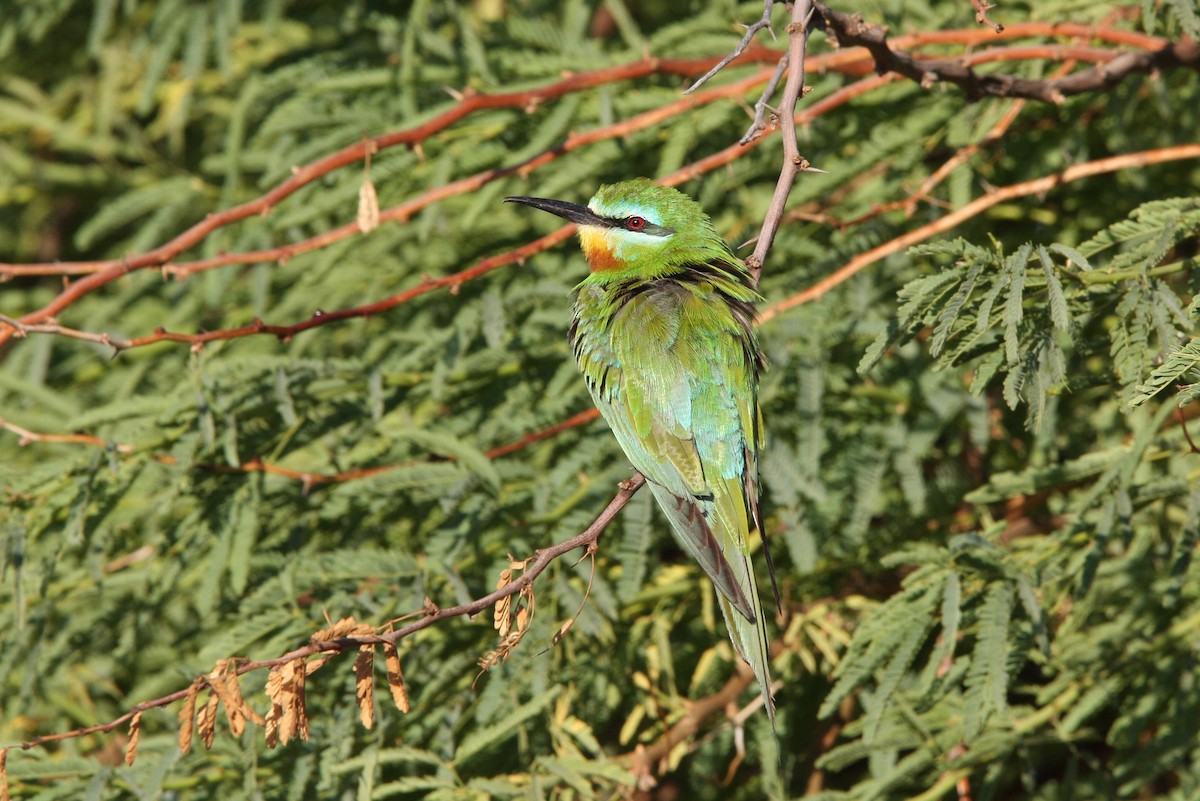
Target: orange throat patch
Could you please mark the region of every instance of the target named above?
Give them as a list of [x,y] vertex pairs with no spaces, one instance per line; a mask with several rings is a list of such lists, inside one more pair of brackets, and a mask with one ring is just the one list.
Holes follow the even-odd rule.
[[582,249],[593,272],[617,269],[622,265],[609,248],[604,230],[598,227],[590,226],[582,226],[579,230]]

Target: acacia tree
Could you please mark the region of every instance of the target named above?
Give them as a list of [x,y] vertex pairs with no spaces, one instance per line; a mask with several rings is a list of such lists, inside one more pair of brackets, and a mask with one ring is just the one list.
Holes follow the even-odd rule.
[[[924,2],[899,7],[748,4],[417,2],[409,10],[213,1],[29,5],[1,20],[0,277],[0,490],[3,496],[0,776],[12,797],[277,798],[689,797],[956,798],[1195,797],[1200,699],[1195,686],[1200,600],[1192,558],[1200,533],[1196,449],[1188,430],[1196,373],[1200,24],[1187,0],[1122,7],[1045,3],[1032,9]],[[767,534],[776,545],[784,605],[773,627],[780,724],[773,733],[724,635],[709,582],[680,552],[588,400],[565,343],[570,291],[583,269],[567,228],[499,205],[508,193],[586,200],[599,184],[643,174],[684,188],[762,273]]]

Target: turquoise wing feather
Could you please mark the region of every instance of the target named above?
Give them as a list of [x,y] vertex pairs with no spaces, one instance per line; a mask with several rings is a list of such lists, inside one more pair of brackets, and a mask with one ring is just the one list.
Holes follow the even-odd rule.
[[573,334],[575,355],[593,398],[633,466],[645,475],[678,540],[713,580],[735,650],[754,668],[772,722],[774,718],[768,663],[768,637],[748,545],[752,531],[761,529],[758,507],[758,454],[763,440],[757,400],[757,352],[748,326],[707,282],[656,281],[615,296],[611,289],[584,281],[579,290]]

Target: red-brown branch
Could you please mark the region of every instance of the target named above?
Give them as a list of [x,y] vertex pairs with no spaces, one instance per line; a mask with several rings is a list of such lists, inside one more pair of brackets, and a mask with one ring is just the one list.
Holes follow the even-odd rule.
[[52,434],[33,431],[0,417],[0,428],[15,434],[19,436],[19,445],[24,447],[34,442],[81,444],[92,445],[105,448],[112,448],[121,453],[133,453],[133,447],[128,444],[113,443],[92,435],[75,433],[71,434]]
[[[299,470],[253,458],[238,465],[218,464],[197,464],[196,469],[218,473],[243,473],[262,472],[302,482],[306,491],[313,486],[364,479],[414,465],[419,462],[413,461],[348,470],[335,473],[322,473]],[[0,417],[0,428],[20,436],[19,445],[23,447],[36,442],[82,444],[113,449],[122,454],[134,454],[133,444],[111,442],[90,434],[55,434],[32,431]],[[483,454],[490,459],[496,459],[519,451],[533,444],[553,437],[565,431],[582,426],[598,418],[599,413],[594,407],[543,429],[529,433],[512,442],[489,449]],[[153,459],[162,464],[173,465],[178,463],[177,459],[169,454],[155,454]]]
[[[39,323],[51,318],[85,295],[135,270],[161,267],[204,239],[217,229],[254,216],[265,216],[280,202],[309,183],[339,168],[362,160],[369,154],[400,145],[416,145],[474,112],[499,108],[533,108],[550,99],[613,82],[630,80],[656,74],[694,75],[717,63],[717,58],[689,59],[647,58],[634,63],[572,75],[547,86],[524,91],[492,94],[465,93],[461,101],[451,108],[420,125],[364,140],[295,170],[292,177],[260,197],[226,210],[211,214],[162,246],[142,254],[118,260],[75,263],[72,267],[90,274],[69,286],[44,307],[21,317],[23,324]],[[737,63],[778,60],[778,52],[752,46],[737,59]],[[43,267],[62,275],[62,264],[25,265],[21,273],[30,274]],[[13,328],[0,327],[0,345],[13,335]],[[15,275],[14,265],[0,265],[0,274]]]
[[[192,334],[157,329],[154,333],[126,340],[105,332],[88,332],[62,325],[50,316],[33,322],[47,307],[18,319],[0,316],[0,344],[8,337],[39,333],[55,334],[111,347],[116,351],[167,341],[185,343],[198,348],[209,342],[266,334],[285,340],[305,330],[346,319],[368,317],[389,310],[440,287],[455,289],[464,283],[508,264],[517,263],[562,241],[574,231],[573,226],[567,226],[516,250],[485,259],[471,268],[449,276],[427,279],[417,286],[372,303],[330,312],[322,311],[307,320],[285,325],[270,325],[258,319],[242,326]],[[164,270],[180,275],[225,265],[286,259],[358,233],[357,225],[352,223],[289,246],[248,253],[230,254],[184,264],[164,266]],[[1111,50],[1056,45],[990,49],[965,56],[962,63],[973,65],[991,61],[1064,58],[1097,61],[1116,58]],[[404,219],[432,202],[479,187],[496,177],[529,168],[528,164],[478,174],[431,191],[411,201],[383,212],[382,219]],[[805,124],[858,96],[898,79],[893,74],[864,78],[837,91],[796,115],[796,124]],[[666,185],[676,185],[734,161],[780,127],[776,123],[760,137],[744,145],[732,145],[659,180]],[[624,135],[639,126],[652,124],[668,117],[655,110],[602,130],[582,135],[574,146],[614,135]],[[669,104],[681,108],[731,95],[725,86]],[[731,85],[743,90],[764,78],[767,70]],[[859,58],[850,52],[851,59],[823,61],[826,67],[844,68]],[[107,274],[108,270],[87,277],[67,288],[63,294],[92,279]],[[556,149],[530,160],[539,164],[552,159]],[[763,227],[776,218],[769,215]]]
[[[48,321],[78,299],[135,270],[166,265],[219,228],[256,215],[265,215],[291,193],[334,170],[365,158],[369,154],[395,145],[415,145],[478,109],[504,107],[529,107],[573,91],[654,73],[692,74],[716,62],[716,59],[671,60],[647,59],[634,63],[572,76],[548,86],[522,92],[465,96],[459,104],[420,126],[367,139],[298,169],[291,178],[254,200],[209,216],[162,246],[148,252],[117,260],[17,265],[0,263],[0,278],[22,275],[89,275],[68,287],[46,306],[21,318],[26,325]],[[1085,36],[1099,40],[1143,48],[1166,47],[1165,40],[1106,27],[1095,28],[1071,24],[1029,23],[1011,26],[1000,38],[1005,39],[1033,36]],[[856,49],[824,54],[813,61],[815,70],[833,70],[860,75],[870,70],[871,56],[865,51]],[[982,40],[979,31],[950,31],[914,34],[893,39],[897,46],[917,48],[933,44],[972,45]],[[224,262],[206,262],[214,264],[283,259],[302,251],[305,243],[288,248],[220,257]],[[778,60],[780,52],[753,46],[737,62]],[[307,250],[330,243],[335,232],[327,232],[309,241]],[[0,325],[0,344],[13,336],[16,329]],[[411,211],[399,207],[392,212],[398,220]]]
[[765,308],[759,318],[761,324],[799,305],[818,299],[865,268],[888,256],[950,229],[1000,203],[1020,197],[1048,192],[1064,184],[1092,176],[1124,169],[1132,169],[1175,160],[1200,158],[1200,144],[1188,144],[1115,156],[1075,165],[1058,173],[1007,187],[998,188],[939,219],[906,233],[857,256],[828,276],[805,290]]

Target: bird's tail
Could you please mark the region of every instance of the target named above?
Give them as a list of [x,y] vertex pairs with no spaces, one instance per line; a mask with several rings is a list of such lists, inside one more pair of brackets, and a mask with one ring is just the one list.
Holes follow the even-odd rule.
[[755,621],[751,622],[733,606],[725,596],[718,592],[717,596],[729,633],[731,641],[739,655],[750,665],[758,682],[768,716],[773,726],[775,722],[775,711],[771,688],[772,681],[769,666],[769,641],[765,626],[765,614],[759,599],[757,586],[749,555],[745,555],[742,564],[733,564],[734,570],[745,574],[748,584],[748,596],[755,614]]
[[[769,642],[765,626],[765,618],[749,553],[745,552],[747,535],[722,539],[715,535],[699,502],[692,498],[681,498],[653,481],[649,486],[671,524],[680,542],[699,563],[715,584],[719,603],[735,650],[751,666],[758,681],[768,715],[774,726],[774,707],[769,669]],[[725,514],[724,519],[748,525],[744,506]],[[721,500],[740,498],[732,494],[704,502],[712,511],[713,517],[721,517],[717,507]],[[731,529],[735,522],[730,522],[724,528]]]

